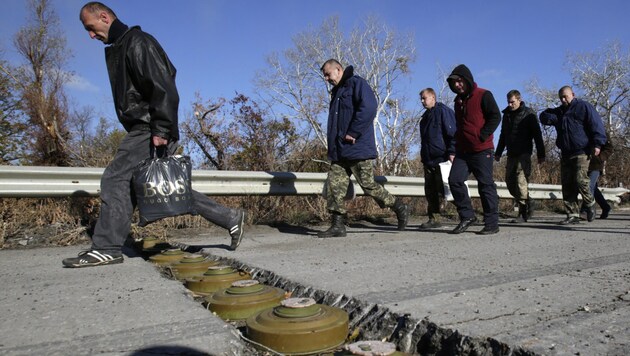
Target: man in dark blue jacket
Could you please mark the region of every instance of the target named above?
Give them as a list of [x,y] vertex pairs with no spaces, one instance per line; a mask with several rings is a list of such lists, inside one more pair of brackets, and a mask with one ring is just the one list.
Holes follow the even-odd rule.
[[421,159],[423,166],[425,183],[424,188],[427,201],[427,212],[429,220],[420,226],[425,229],[440,227],[440,207],[444,194],[444,187],[440,168],[440,164],[448,160],[453,161],[455,154],[455,141],[454,137],[456,129],[455,113],[452,109],[436,100],[435,91],[431,88],[427,88],[419,92],[422,104],[426,110],[423,114],[420,123],[421,149]]
[[345,220],[346,210],[344,202],[350,180],[348,179],[352,173],[366,195],[372,196],[381,208],[389,207],[396,213],[398,224],[398,230],[404,230],[407,224],[409,214],[407,205],[392,195],[381,185],[374,181],[373,161],[377,156],[374,129],[374,122],[377,106],[375,95],[366,80],[354,74],[352,65],[345,68],[335,59],[330,59],[323,64],[321,68],[324,79],[332,85],[331,98],[327,125],[328,159],[332,162],[327,179],[327,209],[332,213],[332,225],[328,230],[318,233],[318,237],[346,237]]
[[585,101],[576,98],[571,86],[564,86],[558,91],[561,106],[544,110],[540,115],[540,120],[543,125],[555,126],[557,133],[556,145],[561,151],[561,179],[563,199],[567,216],[560,224],[564,225],[579,223],[580,209],[578,205],[578,193],[582,195],[583,203],[587,211],[587,219],[590,223],[594,218],[594,199],[589,187],[590,180],[588,174],[589,163],[592,157],[600,155],[600,149],[606,142],[606,134],[601,117],[592,105]]
[[[64,259],[63,265],[70,268],[96,266],[123,263],[122,247],[129,233],[136,202],[131,190],[132,173],[140,162],[151,157],[152,150],[167,150],[172,153],[176,150],[179,137],[178,124],[178,110],[179,98],[175,82],[176,70],[166,54],[155,38],[141,30],[139,26],[129,27],[121,22],[110,8],[99,2],[89,2],[83,6],[80,12],[80,19],[89,36],[106,44],[105,55],[115,107],[119,120],[127,132],[121,143],[113,160],[105,170],[101,179],[101,205],[99,218],[95,226],[90,250],[81,252],[78,256]],[[195,211],[208,220],[228,230],[230,234],[232,251],[238,247],[242,239],[245,212],[239,209],[231,209],[220,205],[201,193],[193,191],[193,206]]]

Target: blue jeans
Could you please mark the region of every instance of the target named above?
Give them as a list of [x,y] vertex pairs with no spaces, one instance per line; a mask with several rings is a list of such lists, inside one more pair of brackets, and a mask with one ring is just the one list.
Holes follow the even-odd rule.
[[606,200],[601,192],[598,187],[598,180],[600,175],[602,171],[594,170],[588,172],[589,180],[589,188],[594,198],[596,203],[599,205],[602,210],[610,210],[611,208],[609,204]]
[[450,173],[448,183],[453,196],[460,220],[473,218],[475,215],[465,182],[472,172],[478,183],[478,190],[483,209],[484,223],[486,227],[493,228],[498,226],[498,196],[495,183],[493,177],[493,150],[487,150],[475,153],[456,154]]

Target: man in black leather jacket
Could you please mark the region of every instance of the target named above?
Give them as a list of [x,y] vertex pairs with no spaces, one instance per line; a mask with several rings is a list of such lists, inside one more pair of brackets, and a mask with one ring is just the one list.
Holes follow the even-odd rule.
[[[139,26],[129,27],[122,23],[110,8],[99,2],[90,2],[83,6],[80,13],[80,19],[92,39],[97,39],[108,45],[105,50],[106,60],[116,112],[120,122],[128,133],[122,141],[113,160],[104,171],[101,181],[101,212],[95,227],[90,250],[81,252],[78,257],[63,259],[63,265],[67,267],[84,267],[119,263],[123,262],[121,248],[129,232],[135,204],[131,189],[132,172],[140,162],[151,157],[152,150],[166,150],[172,153],[176,150],[179,137],[178,124],[178,110],[179,98],[175,82],[176,70],[166,54],[155,38],[141,30]],[[208,220],[229,230],[231,237],[231,248],[236,250],[242,238],[245,212],[238,209],[231,209],[220,205],[201,193],[193,191],[194,210]]]

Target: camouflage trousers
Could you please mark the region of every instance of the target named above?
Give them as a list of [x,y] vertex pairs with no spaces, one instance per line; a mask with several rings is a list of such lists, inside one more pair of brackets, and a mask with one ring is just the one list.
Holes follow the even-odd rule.
[[361,187],[365,194],[371,196],[381,208],[392,207],[395,202],[395,197],[388,192],[385,188],[374,180],[373,160],[350,160],[348,161],[342,161],[332,162],[327,178],[327,209],[331,212],[341,214],[347,214],[344,202],[350,180],[350,175],[354,175],[357,182]]
[[584,154],[570,157],[562,157],[561,162],[561,179],[563,199],[567,216],[572,217],[579,217],[580,211],[578,203],[578,192],[582,197],[584,207],[591,207],[594,203],[594,199],[589,186],[590,182],[588,174],[588,168],[590,161],[590,157]]
[[505,179],[508,190],[515,200],[520,206],[526,205],[529,197],[528,190],[528,184],[531,173],[531,154],[524,154],[514,157],[508,156],[506,166]]

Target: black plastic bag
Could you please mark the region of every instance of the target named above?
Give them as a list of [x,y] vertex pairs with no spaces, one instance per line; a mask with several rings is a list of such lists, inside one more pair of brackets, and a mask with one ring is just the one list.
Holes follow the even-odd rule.
[[191,177],[192,168],[189,156],[176,155],[170,156],[153,158],[142,161],[133,172],[133,184],[140,216],[139,226],[144,226],[162,218],[188,214],[194,214]]

